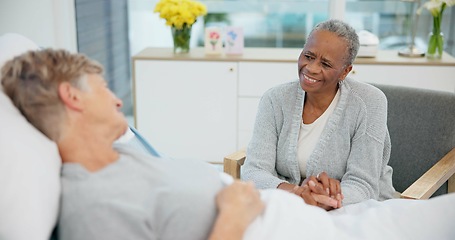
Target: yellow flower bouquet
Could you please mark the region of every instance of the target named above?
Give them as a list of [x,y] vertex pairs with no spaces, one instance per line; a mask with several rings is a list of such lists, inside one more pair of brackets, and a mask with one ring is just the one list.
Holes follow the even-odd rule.
[[206,15],[207,11],[206,6],[199,2],[191,0],[160,0],[156,5],[154,11],[155,13],[159,13],[160,18],[166,19],[166,25],[171,26],[173,36],[174,46],[174,52],[189,52],[189,42],[191,35],[191,27],[196,21],[198,17]]

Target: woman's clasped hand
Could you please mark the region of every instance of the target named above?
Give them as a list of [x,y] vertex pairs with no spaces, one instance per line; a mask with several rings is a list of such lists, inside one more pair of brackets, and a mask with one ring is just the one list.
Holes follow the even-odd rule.
[[335,209],[342,207],[342,201],[344,197],[341,190],[340,183],[338,180],[329,177],[325,172],[322,172],[316,176],[311,176],[307,178],[300,185],[294,185],[286,183],[280,184],[279,188],[286,190],[301,197],[305,202],[307,204],[311,205],[318,206],[326,210],[330,210]]

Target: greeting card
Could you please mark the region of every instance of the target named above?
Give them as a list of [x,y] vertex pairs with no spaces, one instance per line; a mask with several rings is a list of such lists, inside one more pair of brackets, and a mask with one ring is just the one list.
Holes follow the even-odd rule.
[[205,29],[205,53],[211,55],[217,55],[222,53],[222,48],[223,48],[222,44],[221,31],[219,27],[209,27]]
[[227,26],[229,27],[226,27],[226,35],[225,48],[225,52],[227,55],[232,54],[232,55],[243,54],[244,44],[244,40],[243,29],[240,27]]

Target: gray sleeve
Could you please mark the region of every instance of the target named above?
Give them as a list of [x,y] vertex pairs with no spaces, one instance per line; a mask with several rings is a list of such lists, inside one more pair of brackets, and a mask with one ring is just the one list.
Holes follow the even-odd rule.
[[248,181],[253,181],[259,189],[276,188],[281,183],[286,181],[279,178],[275,167],[276,163],[277,144],[278,140],[277,119],[275,115],[280,113],[275,111],[273,104],[270,90],[264,94],[260,101],[257,113],[252,139],[251,139],[247,149],[247,156],[245,164],[242,168],[241,179]]
[[370,91],[368,101],[364,101],[364,110],[359,116],[358,128],[352,140],[351,151],[348,158],[346,172],[341,181],[342,190],[345,197],[342,204],[346,205],[363,201],[369,199],[379,199],[380,189],[380,179],[384,168],[387,163],[389,155],[383,150],[391,148],[388,140],[387,121],[387,101],[384,95],[380,92],[376,92]]
[[130,208],[114,208],[107,205],[101,206],[101,205],[86,211],[81,211],[68,215],[60,220],[58,228],[58,235],[59,239],[68,240],[78,240],[82,239],[87,240],[97,240],[101,239],[118,240],[132,239],[139,240],[145,239],[150,240],[158,239],[157,238],[144,214],[139,209],[136,211]]

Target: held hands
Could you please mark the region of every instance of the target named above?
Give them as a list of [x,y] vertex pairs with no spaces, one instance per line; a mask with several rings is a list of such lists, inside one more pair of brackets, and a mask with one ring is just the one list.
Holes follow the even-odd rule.
[[311,205],[318,206],[326,210],[330,210],[340,208],[342,205],[342,201],[344,197],[341,192],[341,188],[340,183],[337,179],[330,178],[324,171],[316,176],[311,176],[304,180],[300,186],[284,183],[280,184],[279,188],[286,190],[299,196],[308,204]]
[[[318,206],[326,210],[330,210],[335,209],[342,207],[342,201],[344,197],[341,191],[340,181],[329,177],[325,172],[322,172],[316,176],[311,176],[307,178],[302,182],[301,187],[305,189],[303,189],[303,196],[302,196],[307,204],[314,205]],[[309,197],[311,195],[312,199]]]

